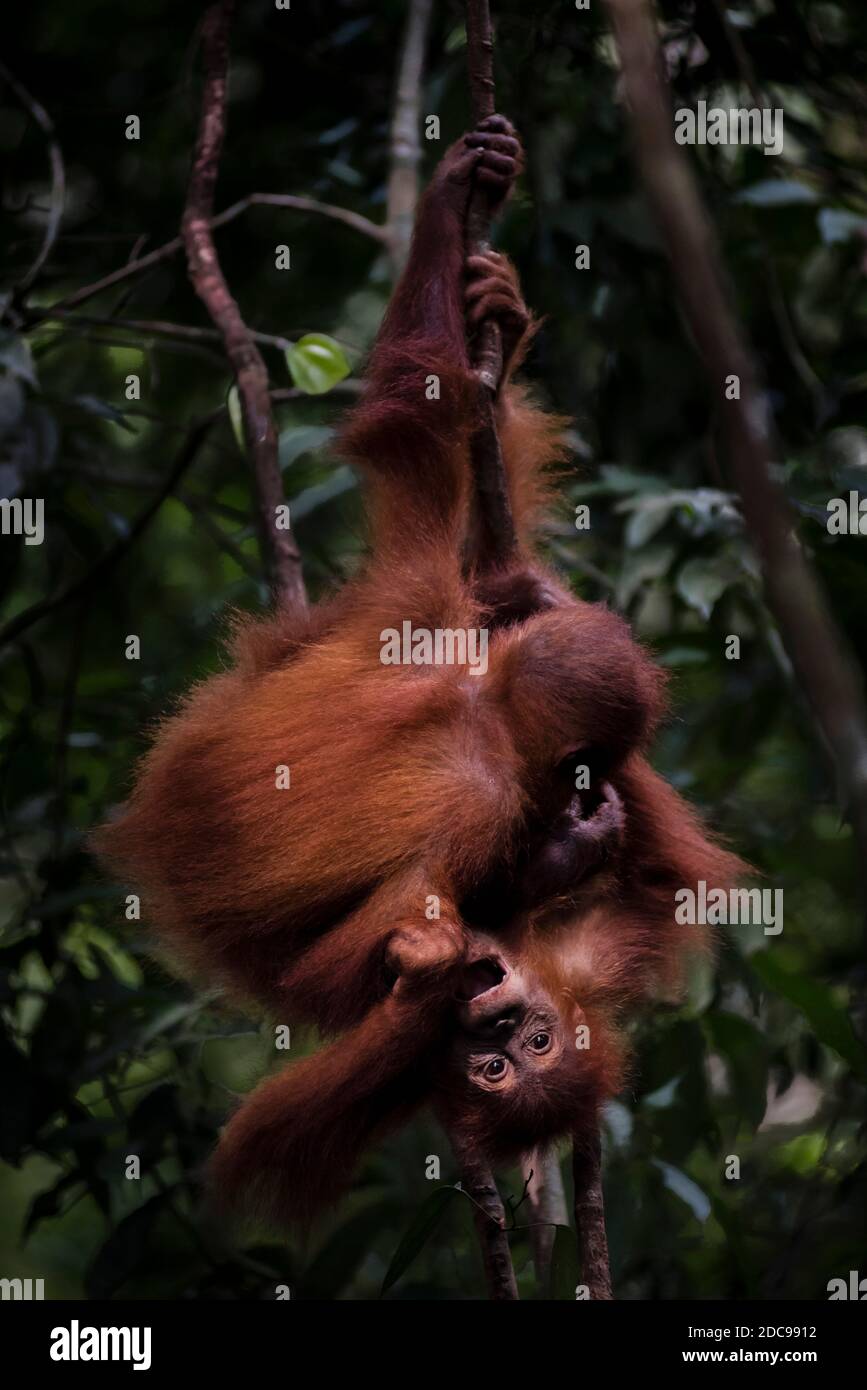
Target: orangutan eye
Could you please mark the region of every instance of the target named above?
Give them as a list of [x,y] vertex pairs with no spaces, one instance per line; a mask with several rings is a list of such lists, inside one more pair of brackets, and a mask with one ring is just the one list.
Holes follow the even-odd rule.
[[545,1031],[540,1031],[531,1038],[528,1044],[531,1050],[539,1054],[546,1053],[550,1048],[552,1044],[551,1034]]
[[505,1075],[507,1068],[507,1064],[505,1059],[501,1057],[496,1057],[487,1063],[483,1070],[485,1077],[492,1080],[499,1080]]

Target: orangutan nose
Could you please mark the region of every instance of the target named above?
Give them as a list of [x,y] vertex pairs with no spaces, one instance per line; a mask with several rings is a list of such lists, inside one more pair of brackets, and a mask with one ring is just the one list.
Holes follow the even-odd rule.
[[524,1013],[524,1008],[517,1003],[511,1006],[501,1007],[496,1011],[487,1017],[482,1017],[477,1020],[477,1028],[480,1035],[490,1038],[496,1037],[498,1042],[503,1042],[512,1036],[522,1020]]

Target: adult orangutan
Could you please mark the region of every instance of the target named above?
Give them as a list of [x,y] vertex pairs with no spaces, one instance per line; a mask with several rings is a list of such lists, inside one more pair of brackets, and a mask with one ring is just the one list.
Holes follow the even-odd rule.
[[[568,593],[531,551],[550,467],[561,455],[560,424],[534,406],[511,377],[531,328],[513,270],[497,253],[466,256],[465,223],[471,191],[482,188],[492,213],[503,203],[521,164],[520,143],[506,119],[491,116],[446,152],[421,203],[410,257],[372,352],[365,393],[343,429],[342,450],[365,474],[371,557],[360,575],[309,613],[282,612],[236,625],[232,667],[198,685],[159,730],[122,815],[97,834],[98,852],[139,886],[152,927],[178,965],[289,1021],[311,1021],[335,1041],[262,1082],[229,1121],[214,1159],[214,1181],[223,1195],[252,1197],[275,1218],[307,1218],[342,1189],[364,1144],[432,1097],[456,1134],[493,1159],[506,1158],[573,1129],[620,1085],[623,1019],[633,1005],[676,983],[695,930],[674,922],[674,891],[699,879],[726,885],[740,866],[708,837],[688,805],[649,767],[644,753],[663,709],[662,677],[619,616]],[[507,563],[482,563],[471,547],[475,501],[471,448],[480,399],[472,365],[472,334],[491,317],[503,332],[504,370],[495,413],[519,545]],[[406,624],[421,633],[487,632],[487,666],[382,662],[383,635]]]

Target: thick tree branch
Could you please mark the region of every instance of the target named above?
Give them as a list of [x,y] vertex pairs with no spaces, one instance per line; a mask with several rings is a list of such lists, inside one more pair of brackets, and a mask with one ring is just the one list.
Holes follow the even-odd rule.
[[390,137],[390,170],[387,201],[387,222],[388,240],[394,278],[403,270],[408,255],[418,194],[418,170],[421,157],[421,145],[419,128],[424,54],[433,0],[410,0],[398,73]]
[[[835,763],[838,782],[854,831],[859,866],[867,902],[867,717],[861,683],[841,634],[798,540],[787,499],[773,478],[774,455],[766,422],[766,408],[752,356],[731,307],[734,299],[726,280],[716,241],[686,155],[674,139],[673,111],[664,80],[656,25],[647,0],[606,0],[615,31],[639,171],[663,235],[682,307],[707,371],[727,442],[732,476],[741,498],[744,517],[760,560],[768,605],[776,620],[793,667]],[[739,381],[739,399],[724,398],[726,379],[735,376]]]
[[257,517],[264,567],[275,601],[306,607],[300,555],[290,532],[277,526],[280,510],[285,504],[278,462],[278,438],[271,406],[267,368],[224,278],[218,259],[210,227],[215,189],[226,125],[226,95],[229,49],[229,29],[234,0],[219,0],[207,10],[201,32],[205,76],[200,122],[182,227],[191,281],[223,339],[226,352],[234,371],[242,410],[245,437],[255,479],[257,499]]

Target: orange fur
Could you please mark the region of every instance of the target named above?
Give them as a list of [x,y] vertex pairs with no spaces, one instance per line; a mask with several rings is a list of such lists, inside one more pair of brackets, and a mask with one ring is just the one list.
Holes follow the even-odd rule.
[[[454,150],[422,203],[412,255],[373,354],[366,393],[343,429],[343,448],[365,473],[374,552],[359,578],[307,615],[286,613],[235,623],[230,668],[198,685],[160,726],[121,815],[93,837],[99,855],[140,888],[148,920],[178,966],[292,1022],[311,1021],[338,1040],[262,1084],[228,1124],[215,1160],[214,1179],[230,1197],[250,1191],[272,1217],[302,1219],[337,1195],[360,1148],[436,1090],[445,1114],[495,1157],[574,1126],[620,1083],[624,1050],[618,1020],[635,1004],[674,982],[692,937],[674,923],[673,890],[698,878],[729,883],[739,862],[711,842],[685,803],[650,769],[643,755],[663,708],[662,677],[614,613],[573,599],[528,549],[545,498],[547,469],[561,457],[560,426],[511,384],[498,402],[499,430],[521,549],[508,568],[493,574],[467,573],[463,542],[471,513],[470,442],[477,402],[463,326],[462,231],[467,189],[452,180]],[[626,814],[625,841],[616,865],[565,904],[555,902],[501,923],[503,946],[545,980],[569,1017],[576,1006],[594,1021],[594,1058],[567,1057],[549,1084],[504,1107],[469,1105],[444,1058],[453,1029],[453,973],[474,938],[460,905],[495,866],[512,862],[544,815],[552,771],[567,752],[589,744],[604,746]],[[458,666],[383,666],[380,633],[407,621],[427,629],[489,627],[489,670],[479,677]],[[390,949],[408,933],[427,931],[434,894],[449,949],[409,982],[390,978]],[[291,788],[277,788],[277,769],[289,766]],[[439,378],[439,399],[428,399],[426,382]]]

